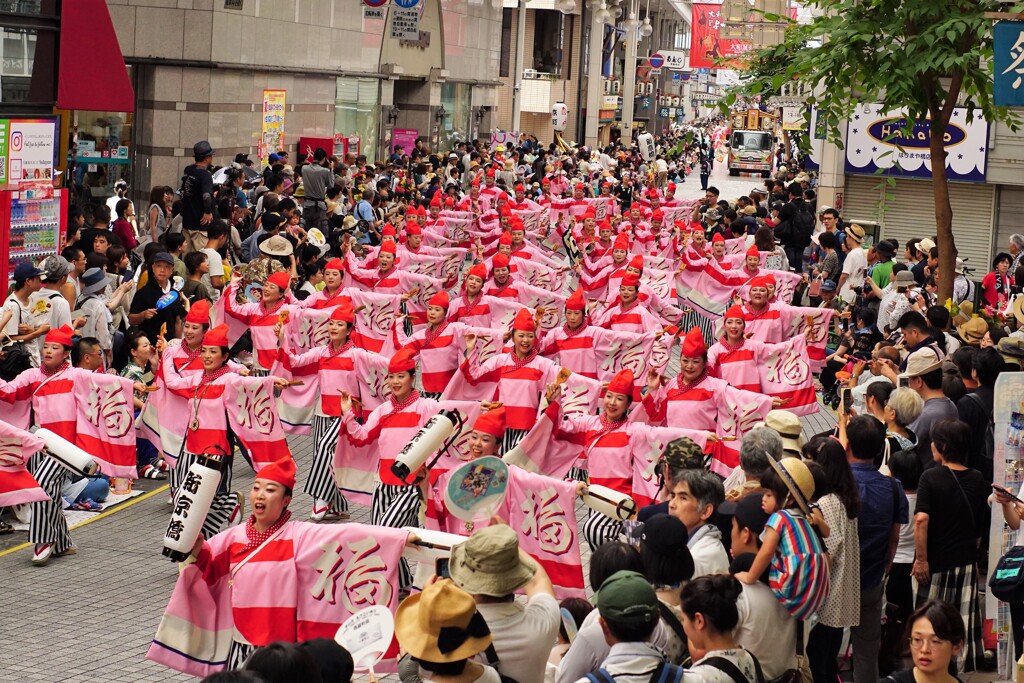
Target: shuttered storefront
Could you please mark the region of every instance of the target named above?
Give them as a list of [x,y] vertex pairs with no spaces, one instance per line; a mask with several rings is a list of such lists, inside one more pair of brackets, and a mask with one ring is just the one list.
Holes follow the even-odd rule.
[[[898,239],[900,259],[907,241],[912,238],[934,237],[935,233],[935,212],[931,181],[896,179],[895,186],[889,187],[880,177],[847,175],[842,216],[847,223],[858,220],[876,221],[882,224],[881,238]],[[987,184],[949,183],[951,204],[953,213],[953,234],[960,257],[967,259],[974,272],[974,278],[979,278],[988,271],[994,245],[993,241],[996,186]],[[887,192],[892,197],[883,203],[882,199]]]
[[996,240],[994,246],[994,251],[1007,251],[1010,234],[1024,234],[1024,187],[1018,186],[1000,185],[997,192],[996,233]]

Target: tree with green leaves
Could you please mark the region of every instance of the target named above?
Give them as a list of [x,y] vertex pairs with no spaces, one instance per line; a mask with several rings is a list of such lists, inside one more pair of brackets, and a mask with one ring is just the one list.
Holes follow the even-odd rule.
[[[1017,131],[1020,119],[1006,108],[994,106],[992,93],[993,71],[992,20],[984,17],[987,12],[1008,11],[1007,4],[994,0],[809,0],[804,3],[817,16],[808,24],[790,23],[782,43],[748,52],[749,68],[740,84],[723,100],[723,107],[731,106],[737,96],[777,95],[783,84],[795,79],[812,87],[817,96],[808,100],[818,111],[819,121],[825,124],[829,140],[842,147],[842,123],[847,120],[858,103],[880,102],[883,111],[906,110],[906,128],[913,129],[912,119],[930,119],[930,155],[939,257],[939,301],[951,298],[956,255],[943,140],[955,106],[967,107],[969,121],[978,116],[990,122],[1001,121]],[[783,17],[765,14],[767,21],[787,21]],[[1024,4],[1009,11],[1021,11]]]

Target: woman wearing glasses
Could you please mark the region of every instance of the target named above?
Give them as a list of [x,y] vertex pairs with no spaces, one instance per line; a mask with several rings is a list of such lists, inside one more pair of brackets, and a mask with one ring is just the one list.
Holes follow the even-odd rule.
[[946,602],[930,600],[921,605],[910,617],[908,623],[908,634],[913,662],[913,668],[897,672],[883,679],[884,683],[953,683],[960,680],[956,675],[956,657],[963,649],[966,635],[963,621],[957,609]]

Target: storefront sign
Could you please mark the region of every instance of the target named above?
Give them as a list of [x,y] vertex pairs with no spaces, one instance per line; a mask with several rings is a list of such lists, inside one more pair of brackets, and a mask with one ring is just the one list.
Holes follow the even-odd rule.
[[600,107],[601,110],[615,110],[619,105],[619,95],[604,95]]
[[394,152],[396,146],[401,145],[406,153],[409,153],[415,146],[416,141],[419,136],[419,129],[399,129],[395,128],[393,134],[391,151]]
[[[845,168],[847,173],[872,175],[880,172],[887,175],[908,177],[931,178],[932,174],[929,148],[931,133],[929,119],[916,119],[907,127],[903,111],[883,112],[878,104],[857,105],[848,127]],[[968,123],[966,108],[955,108],[946,130],[944,140],[948,180],[975,182],[984,182],[986,173],[988,124],[978,116]]]
[[390,10],[391,26],[391,30],[390,34],[392,39],[398,39],[415,40],[419,38],[419,25],[420,11],[415,8],[405,8],[394,7]]
[[994,101],[997,106],[1024,106],[1024,21],[1000,21],[995,23],[993,28],[994,74]]
[[5,184],[7,181],[7,146],[9,121],[5,119],[0,119],[0,184]]
[[385,10],[381,7],[376,7],[364,6],[363,11],[364,9],[363,15],[364,19],[384,21],[385,17]]
[[262,128],[261,139],[257,151],[261,162],[265,163],[270,153],[283,149],[285,130],[286,90],[263,90]]
[[687,68],[687,57],[686,52],[682,51],[668,50],[659,50],[658,54],[663,58],[664,62],[663,66],[672,71],[679,71]]
[[25,120],[11,119],[3,120],[6,130],[3,137],[6,147],[0,157],[0,166],[6,169],[4,176],[6,183],[18,183],[25,181],[52,180],[54,151],[56,147],[56,122],[52,120]]
[[720,30],[724,23],[721,17],[721,5],[711,4],[693,4],[692,8],[690,64],[690,68],[736,68],[741,65],[737,59],[722,65],[715,64],[721,58],[738,57],[751,50],[751,44],[745,41],[721,38]]
[[804,109],[798,106],[784,106],[782,109],[782,128],[785,130],[803,130],[805,127],[804,114]]

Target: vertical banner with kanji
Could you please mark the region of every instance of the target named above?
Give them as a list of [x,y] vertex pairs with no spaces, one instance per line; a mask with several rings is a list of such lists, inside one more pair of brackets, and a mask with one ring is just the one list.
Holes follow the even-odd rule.
[[265,164],[270,153],[283,149],[284,143],[286,96],[286,90],[264,90],[263,99],[261,138],[258,145],[258,156]]
[[1024,106],[1024,21],[1000,21],[995,23],[993,28],[994,46],[994,101],[997,106]]
[[722,65],[715,63],[719,58],[738,57],[749,51],[752,47],[749,42],[733,39],[724,39],[720,37],[720,30],[723,25],[721,14],[721,4],[693,4],[692,9],[690,63],[690,68],[735,68],[734,64]]

